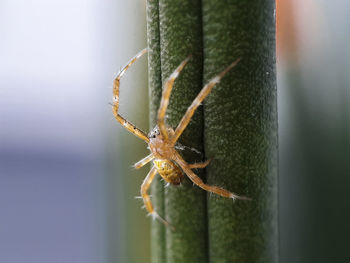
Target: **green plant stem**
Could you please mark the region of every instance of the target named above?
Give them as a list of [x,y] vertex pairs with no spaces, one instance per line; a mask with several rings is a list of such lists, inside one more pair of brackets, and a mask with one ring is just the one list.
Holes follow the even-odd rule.
[[[198,109],[190,124],[179,141],[186,146],[193,147],[206,154],[212,161],[207,170],[207,180],[209,184],[221,186],[236,193],[252,197],[252,201],[233,201],[213,195],[209,195],[207,204],[207,193],[195,186],[186,178],[181,186],[171,186],[163,190],[163,182],[155,182],[152,191],[152,199],[158,212],[177,229],[173,231],[154,221],[152,228],[152,262],[166,263],[179,262],[183,263],[210,262],[278,262],[277,187],[277,119],[276,104],[274,0],[257,1],[217,0],[190,1],[186,0],[165,0],[153,1],[149,0],[147,3],[148,29],[151,123],[154,127],[162,89],[162,84],[179,64],[191,53],[192,58],[176,81],[167,113],[167,123],[175,128],[188,107],[206,82],[240,56],[241,60],[238,66],[231,70],[213,90],[204,103],[204,115],[202,107]],[[186,151],[183,155],[188,162],[200,161],[202,157]],[[204,177],[200,171],[195,171],[199,176]]]
[[208,184],[217,184],[237,193],[251,197],[253,201],[235,201],[212,196],[208,200],[209,248],[210,262],[278,262],[277,165],[277,118],[275,72],[275,33],[274,0],[252,1],[229,1],[203,0],[203,35],[204,57],[204,78],[205,82],[214,77],[217,72],[236,59],[240,57],[242,61],[222,81],[213,91],[204,103],[205,129],[205,149],[207,156],[213,160],[207,171]]
[[[191,60],[177,79],[171,96],[170,103],[167,113],[167,123],[175,128],[188,107],[202,88],[202,45],[200,0],[188,1],[159,0],[159,25],[153,25],[159,27],[160,45],[160,53],[150,46],[152,50],[151,56],[161,58],[161,62],[149,66],[161,65],[162,84],[176,68],[187,56],[192,55]],[[153,262],[203,262],[207,262],[207,235],[206,212],[206,193],[196,187],[186,178],[180,186],[170,186],[165,189],[164,204],[165,211],[163,215],[175,228],[175,232],[167,227],[165,236],[166,249],[161,261],[156,261],[161,257],[157,256],[153,257]],[[202,109],[195,114],[190,124],[180,139],[180,143],[203,152],[203,122]],[[159,249],[163,249],[164,237],[153,236],[153,253],[160,255]],[[184,152],[185,159],[190,162],[202,160],[203,156]],[[150,85],[152,95],[160,95],[160,86],[158,82],[157,85]],[[156,11],[158,1],[148,1],[148,10]],[[151,117],[154,125],[156,110],[159,105],[158,100],[156,105],[151,110]],[[156,39],[153,34],[148,36],[150,44]],[[152,228],[163,228],[158,222]],[[161,194],[156,191],[157,198],[161,198]],[[148,26],[152,26],[153,21],[149,21]]]
[[[148,48],[149,90],[150,112],[150,130],[156,125],[156,116],[161,97],[162,89],[161,67],[160,52],[160,43],[159,20],[159,5],[158,1],[147,1],[147,26]],[[154,221],[151,228],[151,261],[154,263],[161,263],[166,262],[166,258],[165,254],[166,250],[165,229],[159,222]],[[159,175],[153,182],[151,187],[152,201],[157,210],[160,215],[164,216],[165,213],[164,208],[164,184],[160,180]]]

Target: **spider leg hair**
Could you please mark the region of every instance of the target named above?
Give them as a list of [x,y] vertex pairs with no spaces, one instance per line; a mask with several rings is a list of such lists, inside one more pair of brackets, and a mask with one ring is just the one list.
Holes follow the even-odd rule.
[[121,116],[118,112],[119,108],[119,94],[120,80],[121,78],[129,67],[139,58],[147,52],[147,49],[144,49],[141,51],[129,61],[127,65],[119,72],[113,83],[113,114],[117,121],[130,132],[147,143],[149,142],[149,139],[146,133],[139,129],[134,125]]
[[166,111],[168,106],[171,93],[174,83],[175,79],[179,76],[180,73],[191,57],[192,56],[188,56],[175,70],[169,77],[165,83],[162,95],[160,106],[158,112],[157,123],[160,130],[160,132],[165,140],[167,140],[169,136],[168,135],[165,124],[165,117]]
[[149,155],[145,157],[141,160],[134,164],[134,168],[137,169],[138,169],[142,167],[154,159],[154,157],[152,153],[150,154]]
[[188,149],[197,154],[203,155],[203,153],[193,147],[190,147],[180,144],[178,141],[174,146],[175,149],[182,150]]
[[250,198],[242,196],[240,196],[225,189],[216,186],[212,186],[204,183],[201,178],[196,175],[191,169],[189,164],[177,153],[176,152],[174,161],[179,165],[192,182],[198,186],[199,187],[209,192],[214,193],[223,197],[235,199],[246,200],[251,200]]
[[154,167],[152,167],[150,171],[144,180],[141,186],[141,196],[142,196],[145,207],[150,216],[154,217],[152,218],[158,220],[167,226],[171,226],[166,220],[159,216],[159,215],[154,209],[149,195],[147,192],[149,188],[157,173],[157,169]]
[[231,63],[226,69],[225,69],[205,85],[187,110],[185,114],[182,118],[175,131],[174,135],[171,139],[172,146],[173,145],[177,142],[177,141],[189,123],[196,110],[200,105],[205,98],[209,95],[213,87],[221,80],[223,76],[239,62],[240,58]]

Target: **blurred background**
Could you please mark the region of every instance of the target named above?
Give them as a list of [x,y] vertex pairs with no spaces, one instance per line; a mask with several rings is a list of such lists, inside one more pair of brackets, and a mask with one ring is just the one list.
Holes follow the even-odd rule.
[[349,262],[348,250],[350,246],[350,106],[350,19],[350,2],[338,0],[334,1],[314,0],[286,0],[277,2],[277,60],[280,166],[280,242],[281,262]]
[[[140,200],[133,198],[138,195],[141,182],[147,172],[147,167],[136,172],[131,165],[147,154],[144,143],[126,132],[113,118],[110,105],[112,81],[121,66],[146,45],[145,1],[51,0],[0,0],[0,262],[8,263],[37,262],[94,262],[149,262],[149,222]],[[280,228],[281,262],[346,262],[350,240],[350,159],[350,76],[349,72],[350,54],[350,2],[343,0],[284,0],[277,3],[278,90],[280,156]],[[143,58],[131,68],[122,80],[120,112],[143,130],[148,131],[147,59]]]
[[[113,118],[110,104],[113,80],[120,68],[133,56],[146,45],[145,1],[54,0],[50,1],[40,0],[0,0],[0,262],[8,263],[37,262],[77,263],[116,262],[146,262],[149,257],[149,221],[141,207],[141,200],[136,200],[143,177],[147,172],[147,167],[137,172],[130,167],[147,153],[144,143],[125,132]],[[130,70],[123,80],[121,96],[121,112],[143,129],[148,131],[147,93],[147,58],[145,57]]]

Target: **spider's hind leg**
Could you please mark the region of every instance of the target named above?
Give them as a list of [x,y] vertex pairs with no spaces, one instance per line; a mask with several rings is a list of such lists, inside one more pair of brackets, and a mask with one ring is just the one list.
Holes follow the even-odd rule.
[[209,164],[211,160],[210,159],[204,162],[195,163],[191,164],[188,164],[188,167],[191,169],[200,168],[204,168]]
[[193,183],[195,184],[199,187],[209,192],[214,193],[223,197],[234,199],[247,200],[252,200],[249,198],[244,196],[240,196],[225,189],[220,187],[216,186],[209,185],[204,183],[201,178],[196,175],[191,169],[189,164],[186,163],[181,156],[177,153],[176,154],[174,161],[178,164]]

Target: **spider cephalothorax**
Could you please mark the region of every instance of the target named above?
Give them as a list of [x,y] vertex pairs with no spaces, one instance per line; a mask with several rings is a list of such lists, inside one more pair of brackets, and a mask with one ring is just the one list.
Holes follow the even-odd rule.
[[[169,141],[164,138],[159,129],[157,125],[149,134],[149,148],[152,153],[154,157],[153,163],[161,177],[167,182],[174,185],[179,185],[184,177],[183,172],[177,164],[170,160],[173,160],[176,154],[174,148]],[[166,131],[170,137],[174,135],[174,130],[170,127],[166,127]]]
[[148,51],[144,49],[135,56],[120,72],[114,81],[113,90],[113,113],[118,122],[122,124],[129,131],[147,143],[151,153],[143,159],[135,164],[136,169],[140,168],[151,161],[153,161],[153,166],[144,181],[141,187],[141,194],[147,211],[155,218],[167,225],[169,224],[157,214],[153,207],[149,196],[147,192],[157,172],[167,182],[174,185],[178,185],[182,181],[185,173],[193,183],[205,190],[227,198],[247,200],[250,198],[237,195],[222,188],[205,184],[191,169],[205,167],[210,163],[207,161],[202,163],[188,164],[176,150],[176,144],[182,133],[189,123],[194,113],[204,99],[208,96],[212,89],[228,71],[238,63],[239,59],[235,61],[219,74],[206,84],[189,107],[175,130],[165,124],[165,114],[167,109],[172,88],[175,80],[190,58],[185,59],[170,76],[165,83],[160,105],[158,112],[157,125],[148,135],[129,122],[118,113],[119,105],[119,91],[120,79],[127,69],[139,58]]
[[[175,151],[170,141],[165,138],[164,138],[157,125],[152,131],[149,136],[149,143],[148,143],[150,151],[152,152],[154,157],[160,159],[171,159],[174,155]],[[171,136],[174,134],[174,130],[172,128],[168,127],[166,128],[167,134]]]

